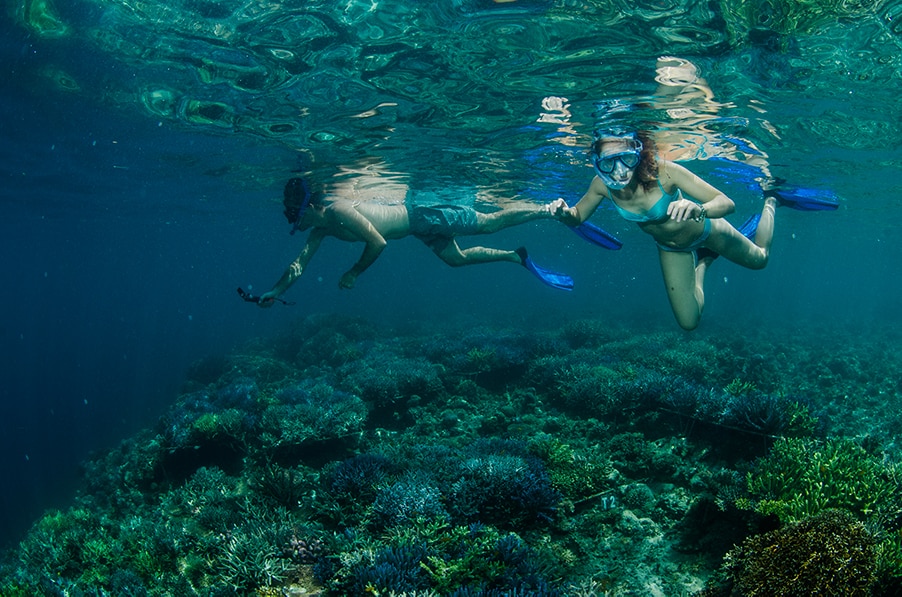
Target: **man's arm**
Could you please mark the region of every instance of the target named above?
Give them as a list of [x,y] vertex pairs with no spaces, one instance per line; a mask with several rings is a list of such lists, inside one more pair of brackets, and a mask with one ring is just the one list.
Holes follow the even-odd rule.
[[358,212],[350,203],[336,202],[332,207],[332,215],[335,224],[351,235],[363,241],[366,245],[360,258],[341,278],[339,286],[344,289],[353,288],[357,277],[375,262],[387,244],[385,239],[367,218]]
[[276,303],[274,299],[280,296],[301,276],[310,260],[318,249],[326,233],[323,229],[318,228],[314,228],[310,233],[304,247],[298,256],[288,267],[282,276],[272,289],[261,296],[258,305],[262,307],[269,307]]

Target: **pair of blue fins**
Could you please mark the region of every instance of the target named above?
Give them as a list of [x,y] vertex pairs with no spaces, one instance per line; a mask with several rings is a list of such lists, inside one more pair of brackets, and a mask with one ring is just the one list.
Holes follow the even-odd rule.
[[[805,188],[784,186],[777,190],[772,189],[764,191],[764,197],[774,197],[778,205],[801,211],[832,211],[838,208],[839,202],[832,194]],[[528,255],[525,248],[520,247],[517,252],[526,268],[544,283],[555,288],[571,291],[575,285],[570,276],[537,266]],[[592,223],[585,222],[576,226],[570,227],[573,232],[588,242],[609,250],[619,250],[623,244],[619,239]],[[738,229],[745,237],[754,240],[761,214],[754,214],[743,223]],[[708,257],[716,258],[719,254],[703,247],[696,251],[696,259]]]

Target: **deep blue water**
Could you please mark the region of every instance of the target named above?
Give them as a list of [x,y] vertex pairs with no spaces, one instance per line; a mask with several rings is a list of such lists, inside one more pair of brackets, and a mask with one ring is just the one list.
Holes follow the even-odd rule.
[[[352,291],[338,291],[338,277],[359,255],[360,247],[328,241],[287,297],[298,305],[262,311],[237,299],[236,285],[266,291],[302,246],[303,235],[290,237],[278,201],[285,178],[309,170],[338,192],[356,183],[363,192],[391,184],[429,190],[470,189],[527,202],[579,197],[592,176],[583,151],[599,118],[618,118],[615,99],[631,107],[628,117],[663,118],[662,130],[708,135],[734,158],[741,138],[767,154],[773,174],[799,185],[830,189],[842,200],[837,213],[779,212],[772,263],[761,273],[718,262],[711,274],[702,333],[738,333],[752,325],[771,329],[775,339],[806,328],[898,326],[899,298],[900,44],[892,2],[856,7],[836,19],[837,5],[771,23],[750,4],[553,2],[446,2],[385,6],[365,2],[264,5],[185,2],[143,6],[73,0],[58,6],[19,1],[2,20],[0,243],[5,286],[0,305],[0,465],[7,491],[0,492],[0,545],[17,539],[44,508],[69,503],[81,460],[151,423],[176,396],[189,364],[258,336],[274,335],[294,318],[316,312],[356,315],[391,324],[437,319],[534,326],[593,316],[640,327],[674,328],[651,240],[604,209],[593,219],[627,243],[618,254],[587,245],[555,222],[532,223],[479,241],[510,249],[525,243],[538,262],[571,273],[578,287],[568,294],[542,286],[522,269],[501,264],[452,271],[414,239],[394,242]],[[693,124],[667,120],[669,113],[646,107],[654,93],[654,59],[663,53],[691,58],[705,74],[719,106]],[[759,194],[716,173],[714,161],[695,159],[686,165],[728,191],[737,202],[736,222],[760,208]],[[567,114],[548,107],[547,98],[566,98]]]

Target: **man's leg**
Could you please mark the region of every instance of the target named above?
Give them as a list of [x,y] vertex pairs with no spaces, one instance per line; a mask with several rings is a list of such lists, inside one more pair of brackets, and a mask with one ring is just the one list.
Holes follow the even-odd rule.
[[506,228],[518,225],[540,219],[549,219],[553,217],[551,213],[546,209],[546,206],[536,206],[534,207],[526,207],[505,209],[489,214],[477,213],[477,229],[476,234],[488,234],[496,232]]
[[461,249],[457,244],[455,240],[451,239],[443,248],[434,248],[434,251],[439,258],[449,265],[456,267],[475,264],[502,261],[507,261],[519,264],[523,264],[521,258],[515,251],[510,251],[478,246],[466,249]]

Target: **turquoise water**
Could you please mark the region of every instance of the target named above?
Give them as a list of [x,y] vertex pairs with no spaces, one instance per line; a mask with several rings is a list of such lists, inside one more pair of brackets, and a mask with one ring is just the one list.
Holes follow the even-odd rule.
[[[418,191],[473,196],[480,210],[582,195],[592,176],[585,152],[598,125],[640,125],[654,129],[661,147],[736,200],[735,223],[761,208],[755,177],[770,177],[836,194],[841,208],[832,214],[779,211],[772,262],[762,273],[717,262],[710,277],[702,337],[732,337],[753,329],[778,343],[818,330],[891,330],[899,326],[899,220],[901,4],[897,2],[644,2],[443,0],[439,2],[28,1],[12,3],[3,19],[0,148],[3,265],[2,384],[0,391],[3,467],[20,493],[1,496],[3,542],[14,541],[46,506],[67,504],[79,463],[92,449],[108,448],[160,415],[178,392],[191,362],[282,330],[300,316],[331,313],[399,325],[443,318],[466,327],[491,322],[525,329],[592,318],[633,329],[675,331],[651,240],[604,208],[592,220],[625,241],[620,253],[592,247],[554,223],[541,221],[480,240],[507,249],[526,244],[538,262],[573,275],[577,288],[568,295],[540,285],[521,269],[498,265],[452,271],[415,241],[398,241],[349,293],[337,290],[338,277],[359,255],[359,247],[328,243],[287,297],[299,305],[262,311],[239,302],[234,287],[267,290],[300,248],[299,236],[289,237],[278,202],[285,179],[301,173],[340,193],[367,199]],[[689,85],[662,84],[658,58],[677,57],[690,65]]]

